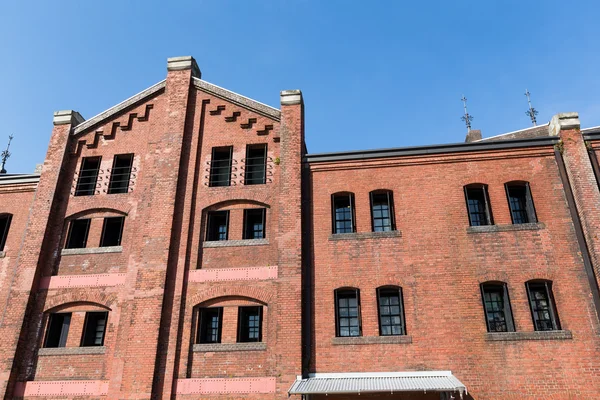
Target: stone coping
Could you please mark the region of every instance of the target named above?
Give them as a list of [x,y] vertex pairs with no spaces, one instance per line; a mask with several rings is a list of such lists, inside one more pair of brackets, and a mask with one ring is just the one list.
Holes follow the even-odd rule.
[[122,246],[109,246],[105,247],[83,248],[66,249],[62,249],[61,254],[62,256],[69,255],[96,254],[119,253],[123,250]]
[[249,351],[265,351],[267,346],[265,342],[250,342],[248,343],[218,343],[198,344],[194,344],[193,348],[193,352],[226,352]]
[[266,239],[245,239],[241,240],[233,240],[211,241],[207,241],[203,242],[203,248],[226,247],[236,247],[247,246],[268,245],[270,240]]
[[330,234],[328,239],[331,241],[348,240],[366,240],[370,239],[391,238],[397,238],[402,237],[401,231],[395,230],[397,231],[373,232],[345,233]]
[[331,343],[333,345],[358,345],[381,344],[412,344],[412,336],[404,335],[397,335],[395,336],[371,336],[349,337],[336,337],[332,338]]
[[568,340],[573,339],[572,332],[568,330],[556,330],[552,331],[545,331],[523,332],[506,332],[486,333],[486,341],[514,341],[537,340]]
[[84,355],[105,354],[106,350],[106,346],[87,346],[83,347],[68,347],[46,348],[40,348],[38,352],[38,356],[51,356],[74,355]]
[[496,232],[519,231],[536,230],[540,230],[545,228],[545,224],[541,223],[528,223],[526,224],[517,224],[495,225],[475,226],[471,226],[467,227],[467,233],[492,233]]

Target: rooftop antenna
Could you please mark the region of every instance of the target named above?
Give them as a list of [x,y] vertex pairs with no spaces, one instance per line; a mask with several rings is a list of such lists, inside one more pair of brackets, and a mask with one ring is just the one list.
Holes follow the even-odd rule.
[[10,145],[13,138],[12,134],[11,136],[10,134],[8,144],[6,150],[2,151],[0,154],[0,158],[2,163],[1,166],[0,170],[0,174],[6,174],[5,164],[7,160],[11,155],[9,151]]
[[534,126],[536,126],[537,125],[536,116],[538,112],[534,107],[533,109],[530,99],[530,92],[526,89],[525,95],[526,95],[528,101],[529,109],[529,110],[525,112],[530,118]]
[[465,122],[467,129],[467,134],[471,129],[471,123],[474,118],[474,117],[469,114],[467,110],[467,106],[466,101],[467,103],[467,98],[463,95],[461,99],[463,103],[464,109],[464,113],[465,115],[461,117],[461,120]]

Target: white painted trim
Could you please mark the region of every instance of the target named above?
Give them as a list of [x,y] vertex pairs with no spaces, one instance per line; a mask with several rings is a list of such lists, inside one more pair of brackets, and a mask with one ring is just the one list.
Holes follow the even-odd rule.
[[[415,377],[422,377],[445,376],[443,377],[453,376],[451,371],[404,371],[402,372],[374,372],[352,373],[313,373],[309,374],[309,379],[333,379],[356,378],[392,378]],[[302,377],[300,374],[297,379],[302,381]]]
[[276,108],[261,102],[255,100],[240,94],[224,88],[204,80],[194,77],[194,80],[202,81],[202,82],[213,86],[219,89],[229,92],[234,95],[238,96],[253,102],[272,109],[274,111],[275,111],[279,112],[280,110]]

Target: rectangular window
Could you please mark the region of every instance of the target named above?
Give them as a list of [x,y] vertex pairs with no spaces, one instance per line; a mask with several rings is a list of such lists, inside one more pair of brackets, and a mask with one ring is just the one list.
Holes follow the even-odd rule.
[[12,219],[12,215],[10,214],[5,214],[0,216],[0,251],[3,251],[5,246]]
[[543,281],[541,282],[527,282],[526,284],[535,331],[540,331],[561,330],[552,293],[552,282]]
[[265,219],[266,209],[262,208],[263,209],[248,209],[244,210],[244,232],[243,239],[261,239],[265,238]]
[[393,198],[391,192],[387,191],[384,192],[370,193],[371,205],[372,227],[373,232],[391,231],[395,230],[394,221]]
[[121,244],[122,235],[125,217],[107,217],[109,218],[104,218],[104,220],[100,244],[100,247],[116,246],[120,246]]
[[209,212],[207,215],[207,228],[206,241],[213,241],[228,240],[228,232],[229,210],[225,211],[221,211]]
[[358,289],[351,289],[349,290],[340,290],[335,292],[336,312],[336,317],[337,321],[336,327],[337,329],[336,336],[341,337],[352,337],[361,336],[360,309],[360,297]]
[[380,336],[401,335],[405,335],[406,333],[404,321],[404,316],[402,292],[402,288],[379,288],[378,293],[379,323]]
[[267,146],[265,143],[260,145],[248,145],[246,149],[245,169],[244,182],[245,185],[266,184],[267,151]]
[[209,186],[213,187],[226,186],[230,186],[231,180],[232,154],[233,147],[228,147],[212,148],[212,157],[210,167],[210,173]]
[[82,160],[75,191],[75,196],[81,196],[94,195],[96,190],[96,186],[100,167],[101,157],[84,157]]
[[132,154],[123,154],[121,155],[115,155],[114,157],[108,189],[108,194],[128,193],[134,155]]
[[488,332],[515,332],[507,287],[506,284],[499,284],[482,284],[481,289],[485,314],[487,327]]
[[44,347],[50,348],[65,347],[67,340],[71,317],[71,313],[55,313],[49,315],[48,325],[44,342]]
[[338,194],[332,195],[332,206],[333,232],[334,234],[347,233],[351,233],[356,232],[354,220],[354,195],[351,193],[346,193],[342,194]]
[[107,322],[108,312],[87,312],[85,317],[84,328],[82,337],[81,346],[103,346]]
[[252,306],[250,307],[239,307],[238,312],[238,342],[262,342],[262,322],[263,306]]
[[505,185],[513,224],[535,223],[537,220],[529,185],[526,181],[522,183],[510,183]]
[[221,307],[217,307],[213,308],[203,308],[199,310],[199,328],[197,334],[197,343],[221,343],[222,318],[223,308]]
[[470,225],[475,226],[492,225],[493,221],[491,213],[491,208],[489,202],[489,197],[486,185],[471,185],[464,188],[467,203]]
[[90,219],[77,219],[71,221],[68,233],[65,249],[81,248],[85,248],[86,246],[90,223]]

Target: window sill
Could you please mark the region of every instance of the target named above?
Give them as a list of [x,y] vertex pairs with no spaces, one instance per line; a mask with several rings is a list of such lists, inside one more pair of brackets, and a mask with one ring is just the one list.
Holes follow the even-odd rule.
[[251,342],[247,343],[221,343],[199,344],[193,344],[193,352],[226,352],[249,351],[262,351],[266,350],[266,343],[262,342]]
[[224,247],[233,247],[248,246],[269,245],[269,239],[245,239],[243,240],[233,240],[211,241],[207,241],[203,242],[203,248]]
[[545,224],[541,223],[529,223],[525,224],[496,225],[476,226],[471,226],[467,228],[467,233],[493,233],[497,232],[518,231],[536,230],[540,230],[545,228]]
[[69,347],[47,348],[40,348],[38,352],[38,356],[51,356],[74,355],[84,355],[105,354],[106,350],[106,346],[87,346],[83,347]]
[[557,330],[555,331],[545,331],[523,332],[509,332],[487,333],[486,336],[486,341],[513,341],[536,340],[568,340],[572,339],[572,332],[567,330]]
[[82,248],[66,249],[61,250],[61,255],[65,256],[66,255],[94,254],[118,253],[122,252],[122,246],[110,246],[108,247]]
[[358,345],[381,344],[412,344],[412,336],[404,335],[399,335],[397,336],[383,336],[351,337],[336,337],[332,338],[331,343],[333,345]]
[[4,251],[0,251],[0,258],[5,258],[6,256],[6,252]]
[[373,232],[347,233],[329,234],[329,241],[350,240],[363,240],[385,238],[392,238],[401,237],[402,235],[400,231],[396,230],[397,231]]

